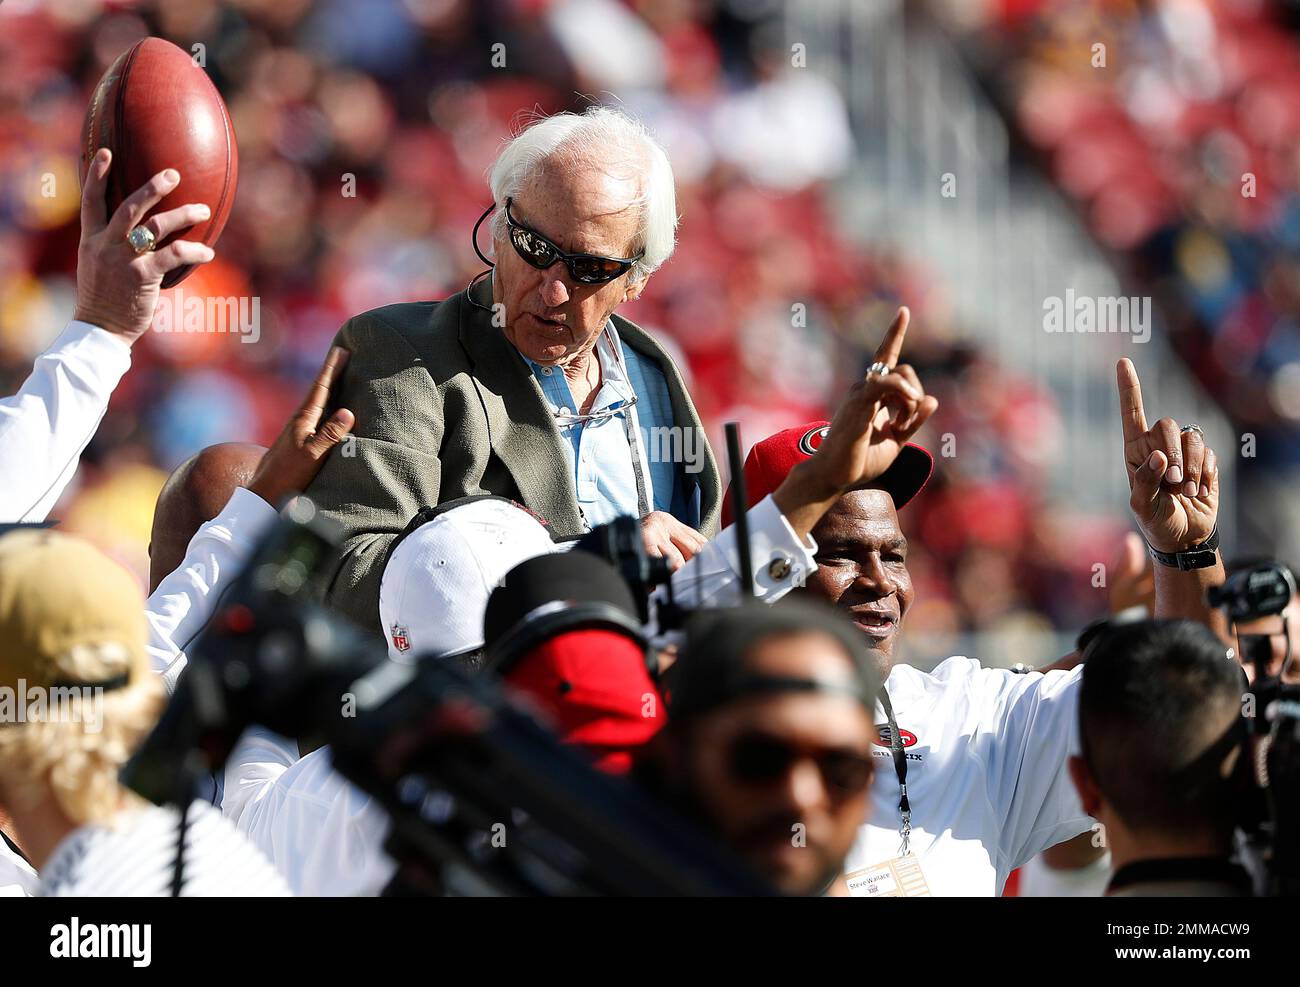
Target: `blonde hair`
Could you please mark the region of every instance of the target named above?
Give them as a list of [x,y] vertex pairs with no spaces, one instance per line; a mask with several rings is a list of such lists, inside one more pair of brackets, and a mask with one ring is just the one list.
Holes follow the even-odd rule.
[[101,708],[91,713],[0,726],[0,783],[10,808],[31,808],[45,793],[51,795],[63,813],[75,824],[106,823],[125,805],[139,800],[117,782],[117,773],[159,718],[166,700],[160,678],[137,665],[127,686],[70,699],[68,709],[75,714],[79,703],[98,702]]

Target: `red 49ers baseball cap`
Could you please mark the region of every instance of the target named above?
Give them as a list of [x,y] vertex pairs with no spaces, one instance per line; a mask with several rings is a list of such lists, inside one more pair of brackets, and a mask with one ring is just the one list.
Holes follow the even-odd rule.
[[632,752],[647,742],[663,724],[662,703],[649,669],[650,654],[633,593],[612,563],[580,549],[535,557],[515,566],[490,596],[482,623],[487,672],[498,674],[517,691],[528,695],[547,715],[561,741],[587,750],[600,770],[624,774],[632,765]]
[[654,736],[665,722],[660,693],[648,670],[643,646],[618,630],[596,627],[580,627],[562,632],[534,646],[506,671],[504,679],[515,691],[524,693],[544,712],[562,742],[584,749],[594,760],[596,768],[615,775],[629,772],[634,754]]
[[[777,489],[795,465],[812,457],[829,431],[830,422],[818,421],[781,431],[755,444],[746,458],[743,468],[745,478],[747,510]],[[932,454],[920,445],[907,443],[891,466],[866,488],[886,490],[893,497],[896,509],[901,509],[924,487],[933,472],[934,462]],[[722,507],[722,526],[726,527],[733,523],[732,492],[729,485]]]

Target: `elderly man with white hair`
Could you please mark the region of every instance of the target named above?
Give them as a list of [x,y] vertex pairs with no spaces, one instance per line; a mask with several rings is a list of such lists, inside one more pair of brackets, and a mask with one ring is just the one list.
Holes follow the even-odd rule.
[[488,493],[508,497],[536,512],[561,536],[575,535],[622,514],[640,518],[647,549],[679,567],[716,531],[721,496],[718,472],[693,403],[671,358],[647,333],[614,312],[637,295],[675,247],[676,201],[671,169],[663,150],[638,122],[615,110],[596,106],[583,113],[544,117],[508,142],[490,172],[492,203],[474,230],[489,216],[496,263],[463,291],[443,301],[392,305],[356,316],[343,326],[336,341],[353,353],[337,399],[356,414],[355,441],[332,456],[307,493],[345,530],[346,544],[329,592],[329,602],[367,627],[376,623],[381,567],[389,546],[419,510],[462,497]]

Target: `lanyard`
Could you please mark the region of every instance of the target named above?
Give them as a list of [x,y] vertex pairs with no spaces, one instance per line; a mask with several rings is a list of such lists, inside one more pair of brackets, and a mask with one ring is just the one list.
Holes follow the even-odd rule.
[[899,804],[901,845],[898,855],[905,856],[910,851],[911,811],[906,781],[907,773],[907,759],[902,739],[887,691],[882,687],[878,697],[887,718],[890,732],[890,745],[897,779],[899,784],[900,794]]
[[[632,404],[625,406],[621,412],[631,459],[638,500],[638,518],[645,518],[653,509],[649,499],[642,467],[642,451],[638,429],[634,427],[632,408],[635,404],[635,389],[618,341],[613,338],[612,323],[607,323],[604,332],[612,354],[622,373],[624,381],[634,396]],[[596,357],[599,362],[599,353],[595,353]]]
[[631,458],[638,499],[638,518],[645,518],[651,511],[642,468],[641,457],[641,449],[637,430],[633,425],[630,409],[625,409],[623,415],[625,430]]
[[[625,435],[629,450],[638,500],[638,518],[644,518],[652,511],[642,466],[642,449],[637,429],[634,424],[632,410],[636,402],[634,388],[624,360],[618,346],[612,338],[612,327],[608,323],[602,333],[610,345],[611,353],[621,369],[624,381],[634,396],[633,400],[615,413],[623,419]],[[574,421],[569,427],[583,428],[584,424]],[[599,364],[600,357],[598,352],[592,351]]]

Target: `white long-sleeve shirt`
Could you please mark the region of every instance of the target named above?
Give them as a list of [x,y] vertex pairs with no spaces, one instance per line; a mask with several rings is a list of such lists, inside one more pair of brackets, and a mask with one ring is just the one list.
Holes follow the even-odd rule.
[[[76,472],[80,457],[103,417],[113,391],[130,366],[131,349],[120,337],[83,322],[73,321],[35,361],[32,372],[15,395],[0,400],[0,522],[44,522]],[[0,840],[0,897],[33,894],[38,884],[34,869]]]
[[396,864],[382,849],[389,830],[389,816],[376,802],[333,769],[329,746],[299,757],[296,743],[257,726],[246,731],[226,765],[222,811],[281,872],[295,895],[317,897],[378,896],[396,873]]
[[34,363],[33,370],[16,395],[0,399],[0,475],[5,476],[0,488],[0,522],[37,522],[45,520],[76,471],[81,453],[95,434],[113,391],[130,366],[131,349],[120,337],[95,326],[74,319]]
[[191,540],[181,565],[162,579],[146,602],[145,613],[150,633],[148,649],[152,667],[160,674],[169,693],[173,692],[178,678],[186,663],[185,650],[203,629],[214,612],[221,595],[246,562],[263,534],[276,520],[278,512],[259,496],[241,487],[236,489],[220,514],[202,525]]

